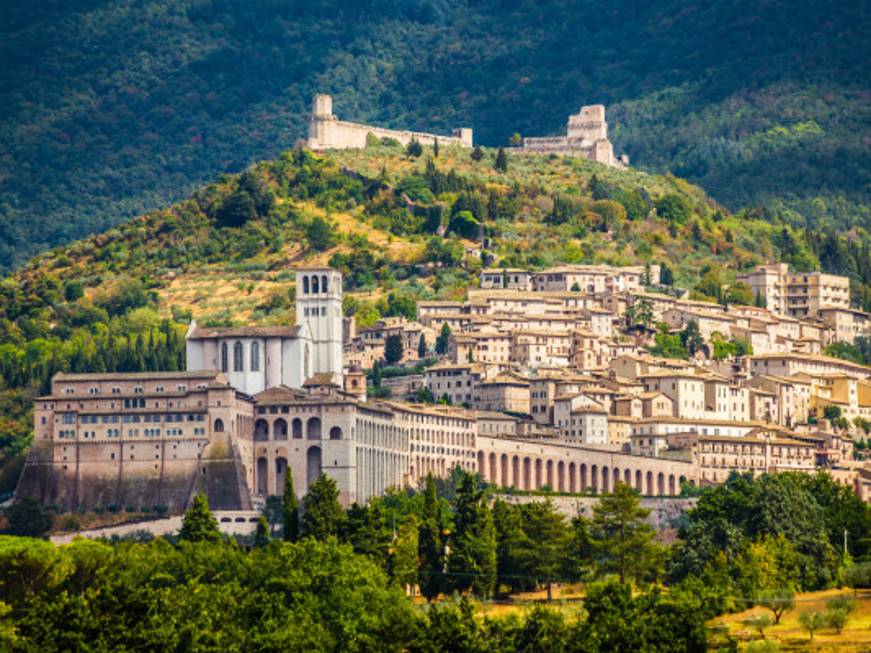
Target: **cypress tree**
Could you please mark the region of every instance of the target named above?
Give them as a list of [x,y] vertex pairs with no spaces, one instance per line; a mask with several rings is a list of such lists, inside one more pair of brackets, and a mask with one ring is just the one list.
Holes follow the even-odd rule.
[[292,475],[289,466],[286,471],[283,495],[283,519],[284,523],[283,540],[292,542],[296,541],[299,537],[300,522],[299,517],[299,503],[294,490]]
[[496,534],[493,519],[484,490],[479,487],[477,475],[464,475],[456,496],[455,527],[452,550],[448,562],[452,585],[456,590],[463,591],[470,588],[476,596],[487,598],[493,594],[497,575]]
[[302,528],[304,536],[322,541],[337,534],[345,516],[344,512],[338,500],[339,492],[335,481],[322,473],[319,478],[312,484],[304,500],[304,511],[302,519]]
[[442,590],[444,585],[444,548],[442,538],[442,523],[441,512],[434,479],[430,473],[426,479],[423,508],[418,533],[418,555],[420,560],[419,575],[419,583],[422,595],[431,602]]
[[508,161],[507,156],[503,148],[500,147],[497,152],[497,154],[494,166],[497,171],[502,172],[507,172],[508,168]]

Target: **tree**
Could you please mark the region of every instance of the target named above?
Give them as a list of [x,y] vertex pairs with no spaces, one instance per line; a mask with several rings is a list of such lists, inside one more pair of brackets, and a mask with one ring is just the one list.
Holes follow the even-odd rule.
[[262,548],[268,545],[271,541],[269,524],[265,516],[261,515],[258,519],[256,529],[254,543],[254,548]]
[[312,483],[304,499],[304,509],[302,521],[303,536],[323,541],[332,536],[337,536],[344,517],[344,512],[338,500],[339,491],[335,481],[327,475],[322,473],[316,481]]
[[825,418],[829,420],[835,420],[841,417],[842,413],[840,407],[833,404],[831,404],[824,407],[823,413]]
[[547,498],[544,502],[535,502],[524,505],[521,510],[524,540],[521,548],[523,567],[527,574],[535,577],[537,581],[546,583],[548,601],[552,600],[552,581],[560,577],[566,568],[566,560],[571,539],[571,533],[563,516],[555,509],[551,499]]
[[426,358],[427,352],[427,345],[425,335],[421,333],[418,343],[417,353],[418,359],[422,360]]
[[402,358],[404,354],[404,350],[402,336],[401,334],[392,334],[387,337],[385,341],[384,358],[388,364],[393,364],[399,362]]
[[754,305],[754,298],[753,291],[747,283],[739,281],[730,285],[727,290],[723,299],[723,303],[727,305],[729,304],[750,305]]
[[513,147],[518,147],[522,145],[523,139],[519,132],[514,132],[511,136],[509,140],[509,144]]
[[438,158],[439,154],[439,143],[438,138],[434,138],[433,151],[433,156],[434,158]]
[[416,158],[422,155],[423,149],[421,145],[417,140],[413,138],[408,144],[405,151],[407,156],[410,158]]
[[373,362],[372,373],[372,383],[373,387],[377,389],[381,387],[382,381],[382,369],[381,362],[377,360]]
[[794,607],[794,590],[788,586],[784,586],[773,589],[762,590],[756,602],[772,612],[775,624],[779,624],[783,614]]
[[511,505],[501,498],[497,498],[494,502],[492,510],[494,525],[496,532],[497,556],[497,575],[495,587],[497,593],[501,592],[503,587],[511,591],[522,589],[531,589],[524,571],[522,557],[524,552],[525,538],[520,507]]
[[871,561],[865,562],[855,563],[846,569],[844,573],[844,581],[847,586],[854,590],[854,594],[859,589],[864,589],[871,588]]
[[289,466],[285,471],[285,477],[282,506],[284,527],[283,530],[283,540],[293,542],[299,538],[300,525],[299,506],[299,502],[295,492],[291,470]]
[[744,625],[758,632],[761,639],[765,639],[765,629],[772,625],[772,618],[765,614],[755,615],[743,620]]
[[255,202],[251,195],[243,189],[237,189],[223,200],[215,214],[218,225],[222,227],[240,227],[250,220],[256,218],[257,214]]
[[662,285],[671,286],[674,282],[674,277],[673,272],[671,268],[667,263],[663,262],[660,267],[660,281]]
[[700,332],[697,320],[689,320],[680,335],[681,342],[685,350],[692,356],[704,346],[704,340]]
[[857,605],[855,598],[847,596],[837,596],[828,600],[826,605],[825,618],[827,625],[834,629],[838,635],[841,633],[850,615],[856,609]]
[[477,239],[479,234],[480,224],[470,211],[460,211],[451,217],[448,227],[449,231],[459,237],[471,240]]
[[7,527],[6,532],[13,535],[32,537],[41,537],[52,528],[52,518],[39,502],[31,497],[25,497],[6,508],[5,512],[7,519]]
[[321,217],[317,216],[308,223],[305,230],[307,239],[311,247],[317,251],[324,251],[332,247],[335,242],[335,238],[332,227],[328,222]]
[[426,479],[423,505],[418,533],[418,555],[420,560],[419,575],[419,581],[421,592],[427,600],[432,601],[442,590],[444,586],[444,544],[442,538],[442,512],[438,497],[434,478],[429,474]]
[[591,525],[592,545],[601,571],[618,573],[621,584],[625,584],[629,577],[638,582],[655,573],[660,565],[660,551],[654,540],[654,529],[644,521],[651,511],[641,507],[639,495],[629,486],[621,482],[617,482],[611,495],[604,495],[594,507]]
[[200,493],[195,496],[191,507],[185,512],[181,529],[179,533],[179,538],[186,541],[195,542],[220,540],[221,536],[217,521],[211,513],[205,494]]
[[444,323],[435,344],[435,350],[438,355],[446,355],[448,352],[451,334],[451,330],[448,324]]
[[408,515],[403,521],[395,535],[390,551],[392,556],[391,575],[402,588],[415,587],[418,581],[418,562],[419,540],[418,520],[415,515]]
[[508,171],[508,159],[504,150],[501,146],[497,151],[497,155],[495,160],[494,167],[497,171],[504,173]]
[[670,193],[655,201],[655,207],[658,215],[671,222],[682,224],[687,222],[692,212],[692,208],[686,199],[682,196],[674,193]]
[[473,161],[478,162],[482,160],[484,156],[484,152],[480,147],[476,145],[471,154],[471,158]]
[[452,586],[460,592],[470,588],[476,596],[487,598],[492,595],[495,587],[497,566],[496,553],[496,532],[485,492],[479,485],[477,475],[466,474],[461,481],[456,497],[452,546],[448,562]]
[[824,612],[805,610],[799,614],[799,623],[808,631],[810,640],[812,643],[815,631],[819,630],[827,625],[827,618]]

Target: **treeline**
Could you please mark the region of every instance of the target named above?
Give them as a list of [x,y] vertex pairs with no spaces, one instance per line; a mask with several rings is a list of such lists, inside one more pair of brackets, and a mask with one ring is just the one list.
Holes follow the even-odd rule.
[[[634,490],[620,483],[594,505],[591,516],[566,519],[550,501],[516,505],[492,498],[478,477],[456,469],[451,479],[428,479],[420,492],[393,490],[363,506],[341,509],[335,482],[322,475],[299,504],[288,476],[283,497],[270,497],[254,536],[235,541],[222,536],[203,496],[196,497],[177,536],[150,541],[75,542],[62,548],[28,538],[0,538],[0,639],[7,650],[66,650],[83,641],[100,650],[134,649],[378,651],[552,651],[556,652],[705,651],[711,642],[705,621],[719,614],[761,604],[777,619],[792,606],[795,591],[841,586],[871,587],[871,525],[868,506],[825,474],[813,476],[788,473],[757,478],[735,475],[722,487],[704,489],[679,530],[681,540],[670,548],[658,543]],[[575,621],[544,605],[520,617],[480,618],[470,600],[541,588],[577,581],[584,582],[583,611]],[[817,628],[836,622],[843,629],[849,610],[816,614]],[[405,597],[417,587],[433,603],[418,611]],[[853,537],[849,555],[836,547],[845,530]],[[11,526],[27,525],[19,516]]]

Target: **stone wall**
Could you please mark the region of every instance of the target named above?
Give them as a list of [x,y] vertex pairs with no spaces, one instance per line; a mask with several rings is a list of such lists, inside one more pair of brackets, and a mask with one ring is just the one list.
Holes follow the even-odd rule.
[[414,139],[423,145],[433,145],[437,139],[440,145],[455,145],[471,147],[473,135],[470,128],[454,129],[451,135],[441,135],[403,130],[395,130],[339,120],[332,112],[332,99],[326,95],[316,95],[313,102],[313,110],[309,120],[307,147],[314,150],[333,149],[362,148],[366,146],[369,134],[381,138],[391,138],[405,146]]
[[[641,502],[642,507],[651,511],[646,520],[653,527],[659,529],[669,529],[677,527],[677,523],[684,514],[697,504],[697,498],[652,497],[642,497]],[[588,519],[593,516],[593,506],[599,501],[598,497],[588,496],[557,496],[550,497],[556,509],[569,519],[579,515]],[[525,495],[499,494],[498,497],[513,505],[521,505],[533,502],[544,501],[546,497],[542,495]]]

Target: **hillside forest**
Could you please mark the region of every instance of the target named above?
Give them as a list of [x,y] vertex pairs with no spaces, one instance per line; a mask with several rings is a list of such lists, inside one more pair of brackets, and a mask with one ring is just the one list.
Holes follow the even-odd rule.
[[311,97],[318,91],[334,94],[336,112],[344,118],[386,126],[446,133],[453,127],[472,126],[482,146],[507,145],[512,135],[557,135],[582,104],[606,103],[613,142],[640,170],[674,174],[698,184],[733,212],[746,207],[773,212],[795,226],[869,227],[869,109],[866,37],[871,19],[863,0],[803,2],[776,0],[707,3],[567,0],[329,0],[263,0],[241,3],[224,0],[69,0],[37,3],[11,0],[0,5],[0,214],[0,271],[23,265],[35,253],[109,228],[146,211],[179,201],[223,172],[239,172],[258,160],[276,157],[303,136]]

